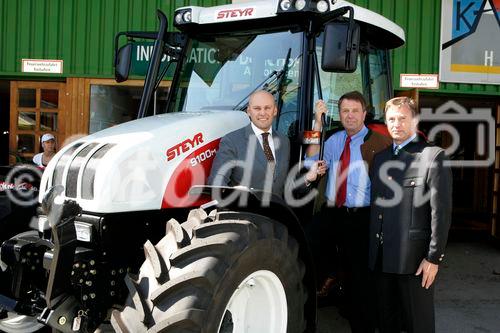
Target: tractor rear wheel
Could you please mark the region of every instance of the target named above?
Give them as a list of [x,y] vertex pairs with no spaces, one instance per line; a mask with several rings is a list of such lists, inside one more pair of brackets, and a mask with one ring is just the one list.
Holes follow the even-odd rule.
[[281,223],[256,214],[237,212],[213,212],[208,216],[201,208],[190,212],[187,221],[181,224],[174,220],[168,221],[166,236],[155,245],[147,241],[144,247],[146,259],[140,270],[138,278],[126,277],[126,283],[130,292],[125,308],[121,311],[112,312],[111,322],[116,332],[144,332],[148,330],[155,332],[301,332],[305,330],[304,308],[307,297],[303,280],[306,266],[298,259],[299,248],[295,239],[288,235],[288,229]]

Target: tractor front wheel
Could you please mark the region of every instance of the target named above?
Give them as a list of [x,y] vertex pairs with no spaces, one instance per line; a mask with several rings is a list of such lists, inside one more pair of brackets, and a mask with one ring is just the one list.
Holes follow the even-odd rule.
[[209,332],[301,332],[305,330],[304,308],[307,297],[303,280],[305,267],[298,257],[299,248],[295,239],[288,235],[288,230],[283,224],[260,215],[243,212],[225,212],[206,214],[201,208],[190,212],[187,222],[180,224],[174,220],[167,222],[167,234],[156,246],[147,241],[144,247],[146,258],[137,278],[127,276],[126,283],[130,292],[125,308],[121,311],[114,311],[110,321],[117,332]]

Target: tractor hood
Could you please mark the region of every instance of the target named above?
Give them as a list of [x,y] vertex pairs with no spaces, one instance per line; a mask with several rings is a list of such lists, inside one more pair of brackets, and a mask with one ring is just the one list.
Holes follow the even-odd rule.
[[234,111],[215,111],[211,112],[195,113],[188,112],[159,115],[128,122],[85,137],[66,146],[51,160],[42,177],[39,201],[51,186],[64,185],[64,198],[77,201],[85,212],[106,213],[151,210],[174,207],[184,207],[197,204],[186,193],[192,185],[204,184],[209,173],[221,136],[249,124],[248,116],[244,112]]

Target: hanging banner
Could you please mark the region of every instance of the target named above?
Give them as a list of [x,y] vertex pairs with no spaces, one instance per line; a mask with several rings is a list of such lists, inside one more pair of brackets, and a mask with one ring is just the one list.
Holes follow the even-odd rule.
[[440,81],[446,82],[492,84],[500,84],[500,0],[442,0],[440,58]]

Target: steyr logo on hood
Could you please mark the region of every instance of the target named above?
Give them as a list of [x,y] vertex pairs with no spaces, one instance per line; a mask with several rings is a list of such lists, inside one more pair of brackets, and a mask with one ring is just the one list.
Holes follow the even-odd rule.
[[254,9],[254,8],[249,7],[251,8],[240,9],[222,10],[218,12],[216,18],[218,19],[237,18],[237,17],[252,16]]
[[180,155],[181,153],[185,153],[189,151],[193,148],[204,142],[203,139],[203,135],[202,133],[198,133],[194,135],[193,139],[189,139],[189,138],[179,143],[168,149],[166,153],[167,157],[167,161],[169,161]]

